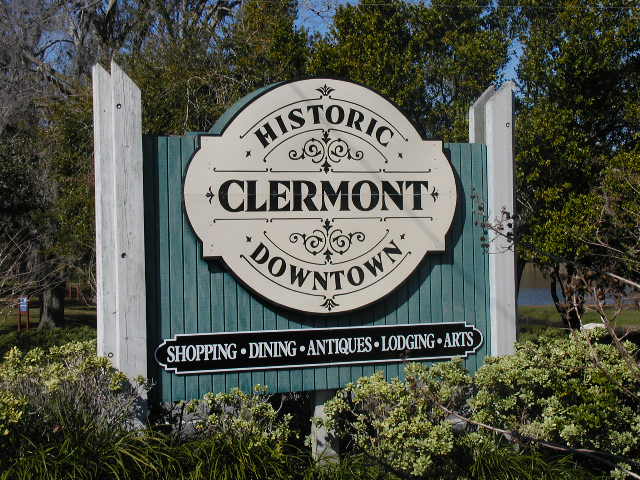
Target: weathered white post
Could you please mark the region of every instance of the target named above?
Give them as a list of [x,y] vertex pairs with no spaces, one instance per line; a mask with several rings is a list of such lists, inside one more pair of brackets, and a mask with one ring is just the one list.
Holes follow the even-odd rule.
[[[325,426],[319,425],[314,422],[311,428],[311,446],[313,459],[327,461],[336,461],[339,457],[338,448],[331,444],[329,432]],[[324,404],[336,395],[337,390],[332,389],[330,390],[317,390],[312,393],[312,400],[314,404],[313,418],[326,420],[325,408]]]
[[[488,221],[492,223],[503,220],[503,210],[511,215],[515,214],[514,189],[514,168],[513,145],[514,134],[513,99],[515,83],[508,81],[497,91],[492,87],[488,88],[469,109],[469,143],[483,143],[487,145],[487,158],[488,202],[487,209]],[[505,237],[490,233],[489,277],[490,283],[491,347],[491,355],[502,355],[513,353],[516,336],[516,270],[514,250]]]
[[143,179],[143,168],[140,90],[116,63],[112,61],[110,74],[99,65],[94,66],[93,75],[96,225],[97,305],[98,354],[110,358],[114,366],[124,372],[130,379],[140,375],[147,377],[146,302],[144,234]]

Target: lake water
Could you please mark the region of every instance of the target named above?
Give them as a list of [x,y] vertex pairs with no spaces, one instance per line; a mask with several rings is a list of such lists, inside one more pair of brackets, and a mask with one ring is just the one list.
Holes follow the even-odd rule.
[[518,298],[518,305],[525,306],[532,306],[553,305],[553,300],[550,293],[550,280],[541,271],[530,264],[526,264],[522,277]]
[[543,288],[525,288],[521,287],[518,296],[518,305],[525,306],[532,306],[553,305],[553,300],[551,296],[549,287]]

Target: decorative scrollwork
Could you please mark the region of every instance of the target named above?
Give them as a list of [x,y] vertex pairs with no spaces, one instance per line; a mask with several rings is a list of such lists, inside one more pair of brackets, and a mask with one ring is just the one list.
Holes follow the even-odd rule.
[[329,243],[331,247],[336,253],[340,254],[344,254],[350,249],[352,244],[354,240],[361,242],[363,242],[366,236],[361,232],[355,232],[345,233],[340,229],[334,229],[329,236]]
[[331,164],[328,162],[339,163],[344,159],[359,161],[363,159],[364,155],[361,150],[353,151],[349,145],[345,140],[340,138],[332,139],[327,130],[324,130],[321,139],[313,138],[306,141],[300,151],[293,149],[289,151],[289,158],[296,161],[309,158],[315,164],[322,162],[322,170],[326,173],[330,172]]
[[305,233],[295,232],[290,235],[289,239],[292,244],[301,242],[307,252],[315,256],[320,253],[325,256],[325,264],[332,264],[332,258],[334,254],[342,255],[349,251],[354,242],[363,242],[366,235],[362,232],[349,232],[345,233],[342,229],[335,228],[331,222],[327,219],[323,224],[324,231],[319,229],[315,229],[310,233]]
[[316,91],[318,91],[320,92],[322,96],[328,96],[331,92],[335,91],[335,89],[324,84],[322,87],[316,89]]
[[316,228],[312,233],[308,234],[295,232],[290,235],[289,239],[292,244],[301,240],[306,251],[313,255],[316,255],[324,249],[327,243],[327,235],[322,231]]
[[339,306],[333,299],[333,297],[329,297],[331,298],[328,298],[320,305],[330,311],[337,306]]
[[307,158],[310,158],[313,163],[318,163],[324,159],[325,155],[325,145],[321,142],[315,138],[311,138],[305,142],[301,151],[299,152],[293,149],[289,151],[289,158],[292,160],[299,160]]
[[352,155],[351,149],[347,143],[347,142],[339,138],[334,140],[328,145],[327,154],[328,159],[335,163],[339,163],[344,157],[350,160],[354,160],[358,161],[362,159],[364,155],[361,150],[357,151]]

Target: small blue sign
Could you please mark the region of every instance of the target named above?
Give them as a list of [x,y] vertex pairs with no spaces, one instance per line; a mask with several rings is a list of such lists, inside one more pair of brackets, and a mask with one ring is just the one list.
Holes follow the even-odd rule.
[[29,310],[29,302],[28,297],[20,297],[19,300],[19,311],[22,312],[28,312]]

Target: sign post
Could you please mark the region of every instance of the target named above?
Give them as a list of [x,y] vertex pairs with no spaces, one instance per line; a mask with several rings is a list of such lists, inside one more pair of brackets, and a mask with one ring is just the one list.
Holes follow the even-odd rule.
[[[469,109],[469,141],[486,144],[488,151],[488,222],[493,223],[504,223],[515,216],[513,150],[514,134],[513,98],[515,85],[509,81],[496,91],[493,86],[487,89]],[[489,263],[490,309],[492,334],[491,354],[497,356],[513,353],[516,340],[516,267],[514,246],[505,237],[496,235],[491,232],[489,236],[490,250]]]
[[26,314],[26,329],[29,330],[30,326],[30,319],[29,300],[27,296],[23,296],[18,298],[18,316],[17,331],[21,331],[22,322],[22,318],[23,314]]

